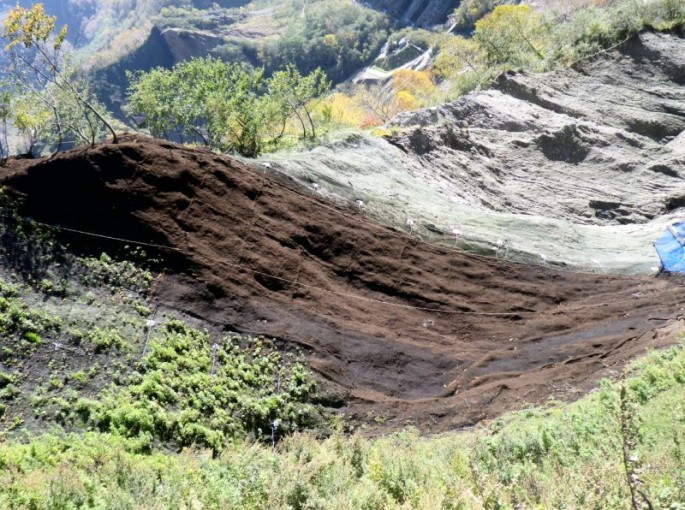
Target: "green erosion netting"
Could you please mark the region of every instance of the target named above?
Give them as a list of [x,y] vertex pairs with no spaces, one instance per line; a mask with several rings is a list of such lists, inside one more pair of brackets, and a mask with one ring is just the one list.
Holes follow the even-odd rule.
[[530,264],[559,266],[575,271],[605,273],[655,273],[661,262],[652,244],[668,225],[685,214],[675,212],[657,217],[650,221],[633,224],[587,224],[588,218],[551,218],[533,214],[517,214],[491,210],[466,204],[461,200],[442,191],[440,179],[428,180],[415,174],[406,164],[406,154],[381,139],[353,136],[352,139],[317,148],[306,154],[285,154],[271,160],[271,167],[310,188],[313,193],[323,196],[373,219],[405,231],[428,242],[435,242],[477,254]]
[[274,155],[271,167],[311,188],[313,192],[349,205],[365,215],[432,242],[438,242],[475,253],[534,264],[562,266],[575,271],[624,273],[647,273],[658,270],[659,259],[653,245],[668,225],[685,217],[685,86],[685,38],[677,34],[644,32],[612,50],[559,71],[542,74],[507,73],[498,78],[490,89],[470,94],[453,103],[400,115],[391,122],[383,139],[354,134],[306,152]]

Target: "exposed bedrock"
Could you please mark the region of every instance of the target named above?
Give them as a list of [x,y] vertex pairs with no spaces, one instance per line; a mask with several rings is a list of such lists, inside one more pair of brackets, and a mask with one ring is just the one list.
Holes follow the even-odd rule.
[[510,250],[576,267],[601,268],[647,271],[657,263],[650,243],[685,203],[685,109],[685,38],[675,34],[646,32],[617,48],[559,71],[542,74],[508,73],[501,76],[490,89],[468,95],[455,102],[399,116],[392,123],[396,133],[384,140],[364,138],[349,139],[299,155],[279,156],[280,168],[305,182],[322,182],[319,192],[349,200],[356,197],[363,199],[375,216],[403,228],[408,217],[413,219],[416,231],[429,237],[437,229],[448,243],[455,228],[481,240],[478,250],[493,253],[498,237]]

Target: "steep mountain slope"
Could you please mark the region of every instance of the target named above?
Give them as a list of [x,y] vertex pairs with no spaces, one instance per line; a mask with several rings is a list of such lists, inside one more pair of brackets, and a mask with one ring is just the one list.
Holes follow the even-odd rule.
[[370,5],[384,10],[390,14],[401,23],[405,23],[427,27],[446,23],[448,16],[460,5],[460,0],[370,0]]
[[[131,137],[119,144],[66,153],[42,162],[15,162],[2,183],[26,197],[22,213],[44,222],[98,235],[73,234],[71,246],[110,247],[139,242],[156,244],[167,274],[156,286],[157,303],[211,322],[218,328],[270,335],[311,348],[310,364],[344,399],[351,414],[391,417],[390,427],[412,422],[434,431],[464,425],[546,397],[568,383],[576,391],[589,388],[599,376],[648,347],[674,342],[674,330],[656,331],[665,318],[681,314],[685,299],[678,279],[643,277],[624,278],[559,272],[473,257],[447,248],[422,243],[414,237],[369,222],[355,210],[341,209],[273,179],[261,167],[247,166],[212,153]],[[127,241],[108,241],[100,236],[110,236]]]
[[392,124],[393,133],[382,139],[357,137],[299,154],[278,155],[272,165],[307,185],[314,183],[318,193],[347,203],[362,199],[367,213],[403,229],[412,219],[412,230],[427,238],[470,249],[541,264],[553,262],[588,271],[649,271],[659,263],[650,244],[685,203],[685,74],[685,39],[677,34],[643,33],[612,50],[563,70],[542,75],[510,74],[501,77],[491,89],[466,96],[455,103],[399,116]]

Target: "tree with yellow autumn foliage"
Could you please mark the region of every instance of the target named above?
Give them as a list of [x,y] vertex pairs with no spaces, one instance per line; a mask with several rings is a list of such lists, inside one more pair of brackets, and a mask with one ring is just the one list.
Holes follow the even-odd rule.
[[484,52],[487,63],[494,66],[499,65],[505,65],[511,67],[524,67],[530,69],[535,69],[541,65],[545,56],[543,52],[546,41],[550,35],[550,29],[541,15],[533,11],[529,5],[503,5],[497,7],[489,14],[477,22],[474,37],[475,42],[479,44]]
[[[114,144],[117,142],[117,135],[105,116],[96,98],[89,93],[89,89],[82,86],[63,51],[67,32],[66,25],[57,30],[56,17],[47,15],[43,4],[37,3],[27,9],[19,6],[10,10],[3,24],[2,38],[6,41],[5,51],[10,63],[9,72],[24,91],[43,103],[43,107],[51,111],[58,140],[58,151],[66,135],[80,137],[81,131],[70,126],[75,123],[65,121],[68,116],[66,109],[73,111],[75,106],[80,118],[94,118],[111,133]],[[95,143],[95,137],[84,136],[86,142]],[[96,132],[95,126],[91,131]]]

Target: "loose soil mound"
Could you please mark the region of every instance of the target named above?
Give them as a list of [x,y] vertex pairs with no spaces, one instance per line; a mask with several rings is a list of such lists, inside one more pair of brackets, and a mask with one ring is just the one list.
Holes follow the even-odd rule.
[[[156,287],[160,304],[184,311],[227,329],[271,335],[311,348],[310,365],[336,390],[345,395],[349,413],[366,420],[383,417],[389,427],[413,423],[432,431],[466,425],[557,393],[572,395],[590,388],[598,378],[620,368],[625,361],[648,348],[674,342],[677,322],[665,329],[663,319],[680,316],[685,299],[680,279],[587,275],[476,258],[443,247],[426,244],[406,234],[371,223],[352,210],[340,209],[269,177],[261,169],[249,167],[225,157],[140,138],[126,138],[122,143],[62,154],[44,162],[14,162],[3,183],[26,197],[23,213],[45,223],[163,246],[169,274]],[[72,240],[91,244],[99,239],[83,235]]]

